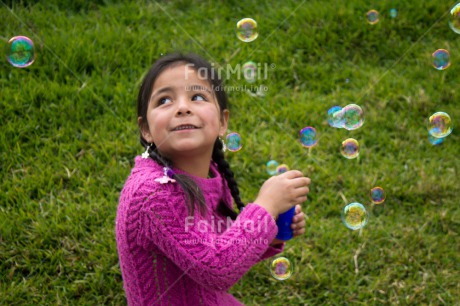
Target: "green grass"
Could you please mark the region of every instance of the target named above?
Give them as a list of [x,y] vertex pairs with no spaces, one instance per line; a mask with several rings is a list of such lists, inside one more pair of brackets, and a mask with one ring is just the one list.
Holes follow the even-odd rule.
[[[25,35],[35,40],[37,60],[26,69],[13,68],[4,58],[0,63],[1,85],[0,111],[2,122],[0,137],[0,304],[125,304],[114,234],[114,223],[119,193],[133,165],[134,156],[142,152],[137,137],[135,101],[142,76],[159,55],[179,50],[197,52],[218,66],[242,64],[248,60],[276,65],[268,73],[268,79],[255,82],[268,86],[266,97],[252,97],[245,92],[230,92],[231,114],[229,129],[243,135],[242,151],[226,154],[240,185],[243,201],[249,202],[254,199],[261,185],[268,177],[263,165],[271,158],[302,171],[312,179],[310,198],[303,206],[308,218],[305,236],[288,242],[285,253],[295,264],[295,273],[288,281],[280,282],[270,277],[266,261],[254,267],[230,291],[248,305],[323,304],[373,304],[454,305],[460,300],[460,277],[459,142],[458,125],[460,121],[459,94],[459,36],[448,28],[446,13],[454,3],[435,0],[409,1],[304,1],[277,2],[203,1],[160,1],[98,1],[95,5],[82,1],[2,4],[0,8],[2,48],[12,36]],[[326,111],[334,105],[344,106],[351,103],[360,104],[366,113],[363,128],[352,131],[328,127]],[[454,132],[440,146],[432,146],[427,140],[426,119],[437,110],[449,113],[454,123]],[[371,218],[362,231],[350,231],[341,223],[340,212],[344,205],[353,201],[362,202],[371,212]],[[235,23],[243,17],[252,17],[259,22],[260,36],[253,43],[244,43],[235,38]],[[309,152],[298,143],[298,131],[307,125],[317,128],[320,143]],[[346,161],[339,153],[340,142],[349,137],[355,137],[361,144],[360,158]],[[444,72],[431,68],[431,53],[440,48],[450,49],[452,66]],[[383,210],[376,211],[368,197],[369,189],[378,185],[385,189],[387,197]],[[381,21],[373,27],[366,22],[365,13],[371,8],[381,12]],[[235,87],[249,84],[232,76],[225,83]],[[398,17],[392,20],[388,14],[391,7],[398,8]]]

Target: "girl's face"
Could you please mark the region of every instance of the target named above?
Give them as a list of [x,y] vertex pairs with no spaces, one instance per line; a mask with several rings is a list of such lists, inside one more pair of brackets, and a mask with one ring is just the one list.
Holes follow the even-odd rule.
[[[190,156],[197,155],[211,158],[214,143],[218,136],[223,136],[227,129],[229,111],[225,110],[221,113],[214,93],[208,80],[201,78],[197,72],[192,68],[191,64],[180,64],[165,69],[158,77],[154,83],[147,111],[147,118],[148,128],[142,129],[142,134],[145,140],[156,145],[161,154],[173,161],[180,156]],[[139,122],[143,119],[139,118]]]

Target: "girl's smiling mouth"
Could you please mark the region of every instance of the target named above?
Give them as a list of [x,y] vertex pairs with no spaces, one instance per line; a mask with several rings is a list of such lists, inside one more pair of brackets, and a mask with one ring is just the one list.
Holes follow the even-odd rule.
[[196,126],[191,124],[182,124],[178,126],[176,126],[176,127],[172,129],[172,131],[176,131],[189,130],[199,129],[200,128]]

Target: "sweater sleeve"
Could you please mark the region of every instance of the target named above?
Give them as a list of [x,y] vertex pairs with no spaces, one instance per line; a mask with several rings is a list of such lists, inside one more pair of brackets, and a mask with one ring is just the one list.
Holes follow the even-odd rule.
[[276,247],[270,246],[269,247],[266,252],[262,255],[259,261],[262,261],[269,258],[281,253],[282,252],[283,252],[285,245],[285,243],[282,243]]
[[139,221],[138,242],[145,248],[153,248],[152,244],[160,250],[186,274],[200,284],[215,290],[227,290],[232,286],[254,265],[261,260],[262,256],[271,254],[268,245],[276,235],[277,227],[274,219],[264,208],[256,204],[248,204],[233,223],[222,233],[217,234],[202,222],[207,220],[191,219],[182,213],[177,213],[177,207],[184,206],[183,199],[173,195],[157,186],[155,192],[150,192],[151,197],[137,196],[138,200],[144,198],[139,215]]

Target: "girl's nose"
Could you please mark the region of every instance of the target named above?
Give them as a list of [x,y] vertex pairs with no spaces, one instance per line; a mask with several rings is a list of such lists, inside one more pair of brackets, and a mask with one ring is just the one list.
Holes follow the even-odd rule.
[[189,110],[186,111],[178,110],[177,113],[178,116],[183,116],[183,115],[187,116],[191,115],[191,111]]
[[184,99],[180,99],[179,103],[178,104],[177,112],[177,116],[187,116],[191,115],[191,111],[189,103]]

